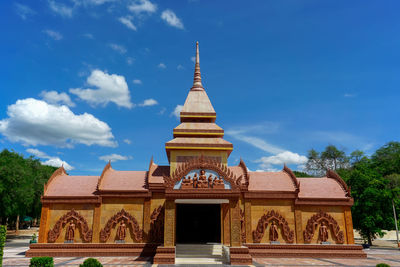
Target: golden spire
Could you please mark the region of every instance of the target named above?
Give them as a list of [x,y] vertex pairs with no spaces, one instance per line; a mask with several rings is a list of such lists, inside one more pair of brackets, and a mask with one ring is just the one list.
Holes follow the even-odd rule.
[[195,64],[194,81],[191,90],[194,90],[199,91],[204,90],[201,80],[200,66],[199,61],[199,45],[197,41],[196,44],[196,55]]

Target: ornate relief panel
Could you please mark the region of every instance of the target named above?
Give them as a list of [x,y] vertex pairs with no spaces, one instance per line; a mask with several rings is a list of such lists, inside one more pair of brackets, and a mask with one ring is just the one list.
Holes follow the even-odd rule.
[[220,162],[214,160],[203,156],[194,158],[186,162],[179,164],[175,171],[172,173],[171,177],[164,176],[164,182],[167,188],[174,189],[239,189],[241,184],[242,176],[236,177],[228,167]]
[[[253,231],[253,238],[254,242],[259,243],[262,239],[264,235],[264,233],[267,227],[270,222],[275,225],[276,224],[281,228],[284,239],[289,243],[293,243],[295,235],[293,230],[291,230],[285,218],[277,212],[276,213],[273,209],[265,214],[259,219],[256,230]],[[277,234],[275,228],[273,229],[274,233],[270,233],[270,240],[272,235],[273,236]],[[276,240],[272,240],[270,241],[274,241]]]
[[241,208],[240,210],[240,214],[241,230],[241,239],[242,243],[246,243],[246,236],[245,219],[245,213]]
[[158,208],[154,209],[150,217],[150,226],[149,241],[151,242],[158,243],[162,243],[164,240],[164,222],[165,210],[163,205],[160,205]]
[[111,231],[116,225],[122,221],[128,225],[131,231],[131,235],[132,233],[137,241],[142,241],[143,237],[143,231],[141,230],[137,221],[134,217],[123,209],[122,210],[118,212],[114,215],[107,221],[106,225],[100,232],[100,241],[102,242],[106,242],[110,236],[111,235]]
[[174,189],[231,189],[230,183],[222,178],[217,172],[211,170],[203,169],[196,169],[191,171],[175,184]]
[[[340,228],[337,222],[332,216],[327,213],[323,211],[320,211],[314,215],[308,220],[306,228],[303,233],[304,235],[304,241],[308,243],[311,242],[318,225],[325,226],[329,229],[331,229],[331,231],[337,242],[337,243],[342,244],[344,243],[344,234],[342,230],[340,230]],[[318,240],[325,241],[327,237],[323,236],[325,237],[319,237]],[[326,233],[322,234],[326,236]]]
[[[60,234],[62,230],[66,225],[67,223],[71,223],[74,224],[74,229],[75,227],[80,231],[83,241],[87,242],[91,242],[93,233],[92,230],[90,230],[88,225],[86,219],[73,209],[72,210],[62,216],[56,223],[53,228],[54,229],[49,230],[48,235],[48,242],[53,243],[56,241]],[[72,239],[73,241],[73,236]]]

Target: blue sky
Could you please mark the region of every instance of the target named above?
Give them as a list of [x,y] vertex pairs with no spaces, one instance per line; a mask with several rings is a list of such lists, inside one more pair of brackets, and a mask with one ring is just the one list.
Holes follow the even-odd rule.
[[174,113],[177,106],[183,104],[193,80],[195,41],[199,41],[203,83],[217,113],[217,123],[226,130],[225,138],[235,145],[228,164],[237,164],[241,156],[251,170],[280,170],[284,162],[294,169],[302,169],[308,149],[322,150],[327,144],[333,144],[349,153],[358,148],[369,154],[389,141],[399,141],[400,26],[399,1],[213,1],[193,0],[184,1],[126,0],[53,0],[21,1],[1,1],[0,84],[0,147],[14,150],[25,155],[35,155],[47,164],[68,166],[70,174],[100,174],[108,159],[113,159],[113,168],[123,170],[146,170],[152,155],[157,164],[168,164],[164,144],[172,138],[172,129],[180,123]]

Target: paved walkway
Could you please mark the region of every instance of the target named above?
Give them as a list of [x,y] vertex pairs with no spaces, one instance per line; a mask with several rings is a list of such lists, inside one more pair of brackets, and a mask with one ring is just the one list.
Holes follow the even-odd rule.
[[[391,266],[400,266],[400,250],[396,249],[386,249],[373,248],[364,250],[368,255],[367,259],[333,259],[289,258],[255,258],[252,266],[375,266],[379,263],[385,263]],[[4,253],[3,263],[3,267],[29,266],[30,258],[25,258],[25,252],[28,248],[29,244],[29,236],[23,236],[7,241]],[[152,266],[148,259],[139,259],[135,257],[95,257],[105,266],[115,267],[122,266]],[[66,266],[70,267],[74,266],[78,266],[87,258],[75,257],[64,257],[62,258],[54,258],[55,266]],[[201,267],[205,265],[197,265]]]

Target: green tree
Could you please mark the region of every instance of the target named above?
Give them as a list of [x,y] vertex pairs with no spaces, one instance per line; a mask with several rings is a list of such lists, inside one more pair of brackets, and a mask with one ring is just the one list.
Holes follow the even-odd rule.
[[359,162],[365,157],[365,153],[363,151],[359,150],[357,150],[353,151],[350,155],[349,160],[351,165],[353,165]]
[[369,159],[361,150],[355,150],[348,156],[342,151],[331,145],[326,147],[324,151],[320,152],[313,149],[309,151],[306,167],[307,172],[314,174],[321,175],[328,169],[333,169],[340,175],[351,188],[352,197],[354,198],[354,204],[352,209],[354,228],[358,230],[363,238],[370,244],[378,236],[383,236],[382,229],[391,230],[397,225],[393,213],[399,213],[400,200],[399,197],[399,187],[400,181],[396,173],[400,173],[400,142],[391,142],[378,149]]
[[336,171],[339,169],[350,168],[349,159],[343,150],[339,150],[336,146],[332,145],[328,145],[321,153],[313,149],[308,151],[308,160],[306,164],[306,171],[311,174],[316,175],[322,175],[329,169]]
[[375,168],[384,176],[396,173],[400,173],[400,142],[390,142],[385,145],[377,150],[371,157],[374,169]]
[[352,208],[353,221],[355,229],[359,230],[361,236],[368,241],[369,244],[372,245],[372,240],[379,236],[383,236],[382,229],[389,229],[391,220],[389,214],[391,214],[389,207],[391,207],[390,202],[386,189],[386,183],[381,174],[372,167],[371,160],[367,159],[363,159],[353,167],[353,170],[349,174],[347,181],[348,185],[351,186],[352,196],[354,199],[354,204]]
[[387,188],[389,191],[389,196],[391,200],[392,204],[394,223],[396,231],[396,236],[397,242],[399,245],[399,238],[398,227],[397,216],[398,212],[396,212],[396,206],[399,207],[400,187],[400,174],[390,174],[385,177],[388,181]]
[[293,171],[293,173],[294,173],[296,177],[304,177],[302,178],[307,177],[315,177],[305,172],[297,171]]
[[19,223],[19,218],[26,215],[35,218],[39,217],[41,208],[40,197],[43,192],[43,185],[49,178],[56,168],[42,165],[39,160],[32,157],[28,158],[24,158],[23,155],[5,149],[0,154],[0,217],[4,223],[15,221],[17,230]]

